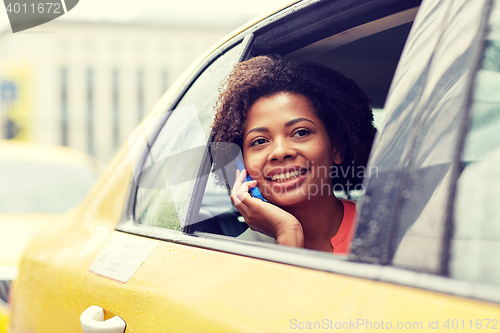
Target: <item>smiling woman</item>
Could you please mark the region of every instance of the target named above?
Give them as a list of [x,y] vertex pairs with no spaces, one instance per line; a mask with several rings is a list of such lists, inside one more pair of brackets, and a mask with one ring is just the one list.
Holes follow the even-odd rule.
[[[346,174],[344,169],[365,165],[375,132],[373,125],[373,117],[368,98],[354,82],[335,71],[313,63],[283,60],[276,56],[260,56],[238,64],[226,82],[226,90],[221,94],[214,124],[214,141],[235,143],[242,149],[246,170],[239,174],[233,187],[231,199],[251,229],[275,238],[279,244],[338,253],[348,253],[356,214],[354,203],[336,198],[333,191],[340,188],[347,192],[349,187],[361,181],[363,174],[339,178],[338,174]],[[248,189],[258,187],[268,203],[249,196]],[[252,177],[253,181],[246,181],[247,173]],[[334,171],[341,168],[341,173]]]

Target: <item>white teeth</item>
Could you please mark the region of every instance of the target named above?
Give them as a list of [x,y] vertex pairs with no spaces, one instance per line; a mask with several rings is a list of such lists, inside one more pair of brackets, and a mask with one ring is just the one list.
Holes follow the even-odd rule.
[[272,182],[273,181],[280,182],[288,181],[297,177],[301,173],[298,171],[294,171],[290,172],[286,172],[286,174],[276,174],[271,177]]

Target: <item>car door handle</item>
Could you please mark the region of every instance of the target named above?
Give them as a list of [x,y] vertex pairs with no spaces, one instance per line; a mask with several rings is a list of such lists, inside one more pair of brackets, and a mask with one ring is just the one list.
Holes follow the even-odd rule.
[[85,310],[81,315],[80,319],[82,330],[83,328],[84,333],[121,333],[125,332],[126,324],[124,320],[118,316],[113,317],[107,320],[104,320],[104,312],[103,308],[98,306],[92,305]]

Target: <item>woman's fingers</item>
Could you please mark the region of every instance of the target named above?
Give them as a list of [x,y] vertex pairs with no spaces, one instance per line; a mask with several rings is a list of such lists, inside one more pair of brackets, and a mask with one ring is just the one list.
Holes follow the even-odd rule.
[[246,182],[246,175],[247,177],[246,168],[241,172],[236,169],[236,178],[231,195],[231,199],[235,206],[241,205],[241,202],[250,197],[249,192],[248,194],[249,189],[256,186],[257,182],[255,181]]
[[253,199],[249,193],[249,190],[257,185],[257,181],[253,180],[254,181],[245,182],[235,191],[233,188],[233,192],[232,197],[234,200],[235,205],[241,204],[241,202],[246,205],[253,200]]
[[237,168],[236,172],[236,176],[235,183],[233,185],[232,193],[237,191],[240,188],[242,183],[243,183],[240,178],[241,174],[241,173]]
[[254,180],[250,181],[246,181],[247,173],[246,168],[242,171],[236,170],[236,178],[231,195],[231,198],[235,206],[239,205],[243,201],[251,198],[248,192],[253,187],[257,186],[257,181]]
[[237,169],[236,172],[236,177],[235,182],[233,185],[233,186],[230,198],[235,206],[239,205],[241,202],[242,201],[238,198],[237,194],[240,190],[241,187],[243,183],[243,181],[241,178],[241,177],[243,173],[241,172]]

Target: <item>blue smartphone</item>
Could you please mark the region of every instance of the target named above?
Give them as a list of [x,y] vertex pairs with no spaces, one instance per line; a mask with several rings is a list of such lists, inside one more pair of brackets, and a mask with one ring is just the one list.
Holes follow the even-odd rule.
[[[263,197],[261,193],[257,187],[252,187],[249,192],[251,196],[263,200],[261,201],[267,202],[267,200]],[[245,168],[244,162],[243,161],[239,155],[238,158],[236,161],[236,165],[240,172],[242,172]],[[247,181],[251,181],[253,180],[247,172],[246,182]]]

